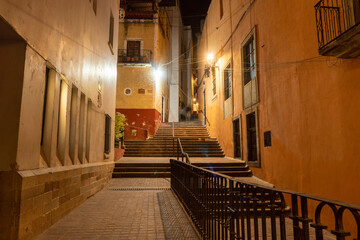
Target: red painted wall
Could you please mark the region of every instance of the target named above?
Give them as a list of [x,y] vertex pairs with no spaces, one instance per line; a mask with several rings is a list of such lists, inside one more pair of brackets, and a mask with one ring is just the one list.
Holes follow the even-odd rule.
[[[125,115],[127,120],[125,124],[125,128],[124,141],[134,140],[139,140],[137,141],[145,140],[149,136],[154,136],[158,128],[161,123],[161,114],[155,109],[116,109],[116,111]],[[136,136],[132,136],[132,130],[136,130]]]

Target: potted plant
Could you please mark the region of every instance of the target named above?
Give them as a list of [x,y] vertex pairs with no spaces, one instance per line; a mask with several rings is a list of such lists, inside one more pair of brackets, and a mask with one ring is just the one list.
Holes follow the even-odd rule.
[[125,123],[126,119],[125,115],[120,113],[116,113],[115,120],[115,161],[119,160],[123,155],[124,153],[124,135]]

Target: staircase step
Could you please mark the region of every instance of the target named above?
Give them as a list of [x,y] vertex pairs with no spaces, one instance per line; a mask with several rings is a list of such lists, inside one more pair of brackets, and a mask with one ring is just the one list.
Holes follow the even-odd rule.
[[170,162],[168,163],[115,163],[115,167],[146,167],[160,168],[165,167],[170,167]]
[[169,167],[158,168],[148,167],[115,167],[114,170],[114,172],[170,172],[171,168]]
[[[134,154],[130,153],[130,154],[125,153],[124,156],[127,157],[174,157],[173,154],[154,154],[145,155],[140,153],[141,154]],[[210,157],[223,157],[226,155],[222,154],[189,154],[189,157],[201,157],[205,158]]]
[[210,163],[212,162],[206,163],[194,163],[193,165],[197,166],[198,167],[206,168],[213,167],[229,167],[229,168],[233,167],[237,167],[246,166],[246,163],[242,161],[238,161],[240,162],[223,162],[225,163],[218,162]]
[[114,172],[112,175],[113,178],[170,178],[171,176],[170,172]]

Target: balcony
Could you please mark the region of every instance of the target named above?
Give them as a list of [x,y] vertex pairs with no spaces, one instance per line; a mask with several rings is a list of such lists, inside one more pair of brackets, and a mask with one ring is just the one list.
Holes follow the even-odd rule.
[[118,64],[131,65],[151,65],[151,58],[152,54],[151,50],[141,50],[140,53],[128,53],[126,49],[119,49],[118,52]]
[[316,23],[318,40],[319,54],[325,56],[333,56],[341,58],[354,58],[360,56],[360,0],[320,0],[315,6]]

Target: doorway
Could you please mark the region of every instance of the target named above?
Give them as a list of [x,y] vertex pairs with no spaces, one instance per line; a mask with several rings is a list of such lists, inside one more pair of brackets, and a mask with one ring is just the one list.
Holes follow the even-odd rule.
[[234,153],[234,158],[241,158],[242,156],[241,136],[241,117],[238,118],[233,120],[233,135]]

